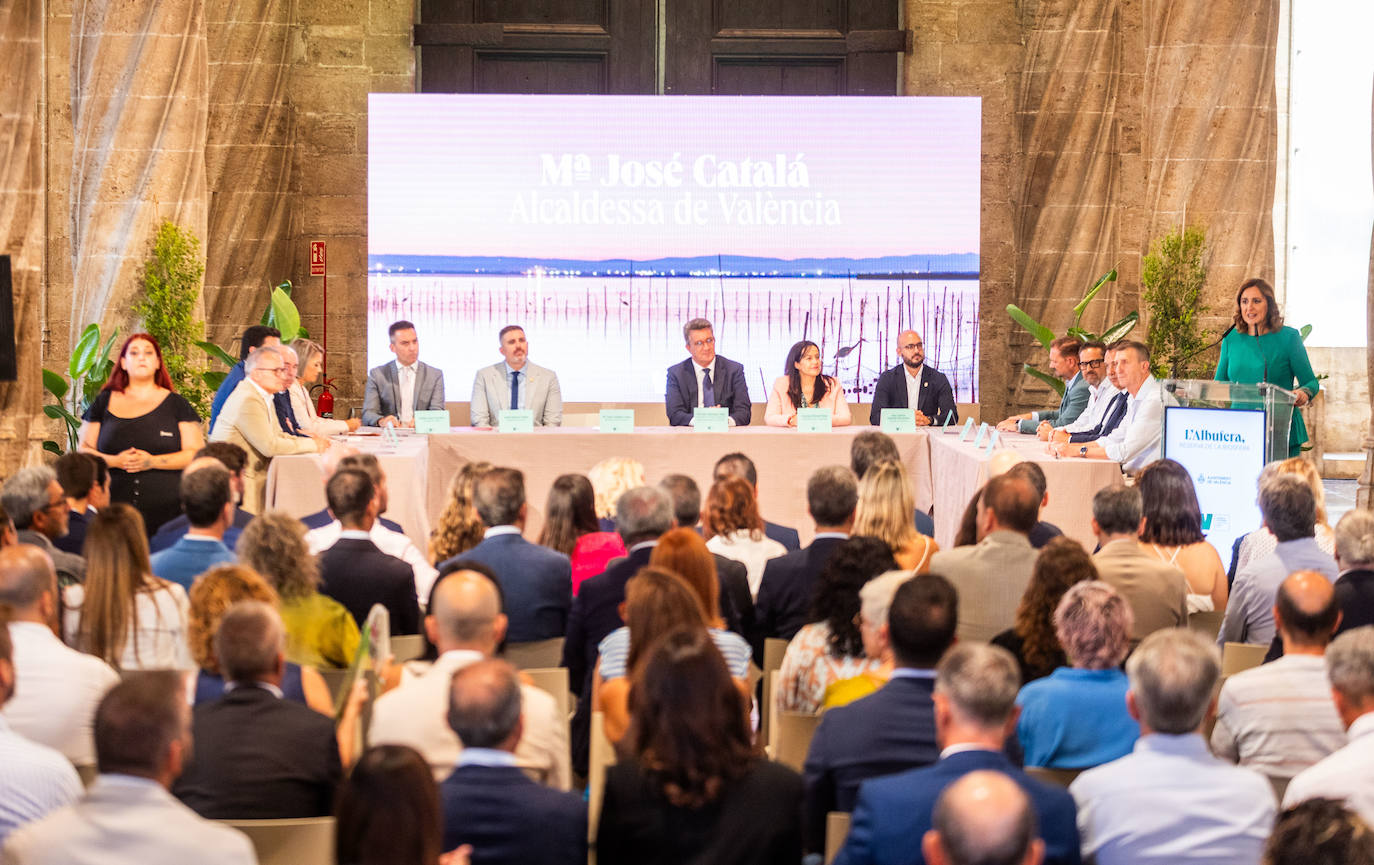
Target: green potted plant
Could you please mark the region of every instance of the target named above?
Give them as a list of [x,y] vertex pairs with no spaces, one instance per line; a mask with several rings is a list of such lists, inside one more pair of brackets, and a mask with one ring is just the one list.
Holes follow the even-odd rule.
[[[1067,328],[1065,335],[1075,337],[1082,341],[1100,340],[1109,343],[1122,338],[1134,328],[1139,318],[1139,312],[1134,310],[1099,334],[1095,334],[1082,328],[1081,323],[1086,308],[1098,294],[1106,283],[1117,281],[1118,270],[1114,268],[1098,279],[1073,309],[1073,324]],[[1050,328],[1038,322],[1014,304],[1008,304],[1006,309],[1009,316],[1032,335],[1047,350],[1057,337]],[[1066,386],[1065,382],[1025,362],[1023,369],[1026,374],[1048,385],[1062,398]]]

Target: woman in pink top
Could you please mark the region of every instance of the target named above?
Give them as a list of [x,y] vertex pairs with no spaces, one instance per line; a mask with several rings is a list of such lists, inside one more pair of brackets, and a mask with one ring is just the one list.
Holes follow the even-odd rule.
[[784,368],[785,374],[774,381],[764,419],[769,426],[796,427],[798,408],[827,408],[831,410],[833,427],[851,425],[852,418],[843,389],[835,379],[822,374],[822,363],[819,346],[810,341],[805,340],[795,343],[788,353]]
[[626,555],[626,549],[620,536],[613,532],[600,531],[595,509],[593,488],[588,478],[579,474],[566,474],[558,477],[550,488],[545,511],[545,521],[539,539],[539,544],[569,556],[571,560],[572,591],[575,596],[582,581],[604,571],[608,562],[614,558]]

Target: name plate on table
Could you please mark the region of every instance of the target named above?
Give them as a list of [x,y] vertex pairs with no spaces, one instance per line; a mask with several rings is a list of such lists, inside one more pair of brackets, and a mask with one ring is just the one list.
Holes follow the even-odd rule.
[[448,433],[451,428],[448,410],[414,411],[415,429],[416,433],[421,434]]
[[633,409],[601,409],[599,413],[599,431],[605,433],[631,433],[634,429],[635,414]]
[[987,447],[987,453],[991,454],[994,449],[1000,444],[1000,430],[994,429],[989,439]]
[[981,446],[984,439],[988,432],[989,426],[985,421],[984,423],[980,424],[973,442],[973,446],[977,448]]
[[529,433],[533,431],[533,412],[529,409],[521,410],[503,410],[499,411],[498,432],[503,433]]
[[881,410],[880,430],[886,434],[914,432],[916,428],[915,421],[915,413],[913,409],[885,408]]
[[797,430],[803,432],[829,432],[832,428],[832,410],[827,408],[802,408],[797,411]]
[[958,438],[959,442],[966,441],[973,427],[974,420],[971,417],[966,419]]
[[729,427],[729,419],[728,410],[724,407],[696,407],[694,411],[694,421],[693,426],[696,432],[726,432]]

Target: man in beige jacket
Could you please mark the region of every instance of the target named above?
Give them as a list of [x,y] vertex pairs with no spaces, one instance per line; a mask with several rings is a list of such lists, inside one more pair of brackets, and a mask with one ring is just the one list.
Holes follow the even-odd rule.
[[1141,495],[1137,487],[1113,486],[1098,491],[1094,497],[1092,526],[1101,549],[1092,557],[1100,579],[1115,588],[1130,604],[1134,617],[1132,648],[1155,630],[1187,626],[1186,598],[1188,587],[1184,573],[1179,569],[1161,560],[1139,542],[1138,535],[1143,523]]

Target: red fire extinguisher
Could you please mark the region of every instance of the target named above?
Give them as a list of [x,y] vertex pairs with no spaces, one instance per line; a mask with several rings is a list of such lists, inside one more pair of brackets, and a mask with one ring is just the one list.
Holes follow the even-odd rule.
[[322,418],[333,418],[334,403],[332,379],[325,379],[322,383],[311,389],[320,389],[316,407],[318,416]]

